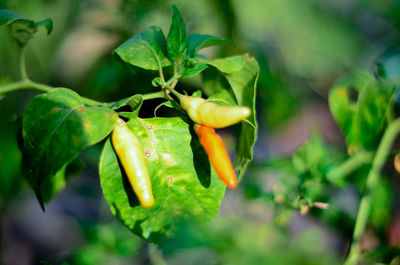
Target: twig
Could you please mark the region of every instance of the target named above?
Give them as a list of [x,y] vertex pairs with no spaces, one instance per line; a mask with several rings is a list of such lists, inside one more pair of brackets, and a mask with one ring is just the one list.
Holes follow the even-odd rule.
[[366,190],[361,200],[357,216],[354,230],[352,239],[352,243],[349,255],[346,259],[344,265],[354,265],[358,263],[360,257],[361,251],[359,244],[359,242],[365,230],[369,215],[371,207],[371,193],[374,187],[378,184],[380,172],[384,165],[390,152],[392,146],[397,136],[400,131],[400,118],[399,118],[390,123],[383,136],[374,158],[372,166],[367,177]]

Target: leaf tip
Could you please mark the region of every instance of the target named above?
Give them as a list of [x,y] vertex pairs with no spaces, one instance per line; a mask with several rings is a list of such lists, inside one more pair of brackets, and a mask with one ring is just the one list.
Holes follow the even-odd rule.
[[45,205],[45,204],[42,193],[41,194],[40,188],[35,188],[34,191],[37,199],[43,212],[45,213],[46,212]]

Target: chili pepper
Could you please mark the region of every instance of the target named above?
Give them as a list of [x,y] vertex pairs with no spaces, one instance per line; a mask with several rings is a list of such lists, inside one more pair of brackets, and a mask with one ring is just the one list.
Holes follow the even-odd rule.
[[199,97],[194,97],[181,95],[180,102],[182,106],[187,112],[188,115],[194,122],[212,127],[213,128],[223,128],[237,123],[250,115],[251,111],[249,107],[245,106],[224,106],[218,105],[214,103]]
[[135,193],[143,207],[150,207],[154,204],[154,200],[150,178],[143,149],[141,143],[134,133],[130,130],[122,119],[118,119],[117,123],[113,130],[112,137],[112,142],[116,153],[125,171],[129,181]]
[[393,164],[394,162],[394,167],[399,174],[400,172],[400,153],[397,153],[394,158]]
[[205,150],[208,155],[210,162],[220,179],[230,188],[234,189],[237,185],[237,178],[227,151],[224,145],[222,138],[216,133],[214,129],[208,126],[196,124],[194,128],[199,138],[201,144]]

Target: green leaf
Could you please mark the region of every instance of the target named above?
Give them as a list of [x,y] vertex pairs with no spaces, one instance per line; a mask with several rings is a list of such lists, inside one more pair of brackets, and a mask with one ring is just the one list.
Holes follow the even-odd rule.
[[131,110],[136,116],[139,112],[143,102],[143,96],[139,94],[137,94],[130,97],[114,102],[108,104],[108,107],[114,109],[118,109],[124,106],[130,106]]
[[205,64],[196,64],[198,65],[191,66],[187,66],[183,72],[181,79],[184,79],[192,77],[200,73],[209,67]]
[[60,170],[76,158],[83,149],[102,140],[110,133],[114,126],[117,119],[116,113],[112,109],[101,107],[86,107],[78,94],[71,90],[63,88],[59,88],[44,94],[39,95],[33,98],[29,104],[23,120],[23,170],[30,184],[36,193],[39,201],[44,208],[42,184],[55,177]]
[[225,184],[218,178],[210,165],[208,158],[205,152],[188,122],[177,117],[170,118],[133,119],[128,122],[128,126],[139,138],[148,157],[147,164],[150,174],[155,201],[155,205],[149,209],[141,207],[119,164],[110,140],[106,141],[100,161],[100,177],[104,195],[111,208],[112,212],[134,233],[151,242],[158,242],[164,238],[172,235],[173,231],[183,219],[193,218],[203,220],[210,220],[216,215],[225,191]]
[[199,58],[199,62],[200,62],[211,65],[215,67],[220,71],[224,73],[231,74],[240,71],[244,66],[246,62],[246,54],[242,55],[223,58],[218,59],[210,60],[200,57]]
[[77,174],[83,170],[85,166],[81,160],[75,158],[70,164],[66,165],[60,170],[51,178],[46,179],[42,184],[42,189],[41,187],[43,200],[46,204],[47,203],[65,188],[67,182],[70,177]]
[[9,25],[11,29],[12,36],[16,39],[22,44],[26,44],[33,36],[37,31],[39,26],[44,27],[46,30],[48,36],[51,32],[53,27],[53,23],[51,19],[46,19],[36,22],[24,16],[15,13],[11,11],[2,9],[0,12],[0,26],[5,25]]
[[219,99],[230,105],[237,105],[248,106],[252,111],[251,116],[241,122],[240,132],[238,136],[237,152],[234,162],[234,166],[236,170],[239,170],[238,178],[241,179],[245,171],[248,164],[252,159],[253,155],[253,147],[257,137],[257,125],[255,113],[255,103],[256,89],[259,72],[259,68],[258,64],[254,58],[248,55],[245,55],[245,64],[240,70],[231,74],[226,74],[218,72],[214,69],[207,70],[202,73],[202,86],[209,99]]
[[202,97],[202,90],[195,90],[197,91],[193,92],[191,96],[194,97]]
[[186,36],[185,26],[182,18],[178,10],[175,5],[172,5],[173,14],[172,16],[172,20],[167,39],[168,45],[168,53],[171,59],[176,60],[179,55],[183,55],[187,49],[188,45],[187,43]]
[[8,25],[12,23],[17,21],[24,20],[29,22],[33,24],[34,22],[30,19],[24,16],[20,15],[8,10],[2,9],[0,9],[0,26],[4,25]]
[[237,105],[237,101],[235,100],[235,96],[226,78],[226,76],[213,67],[209,67],[209,68],[202,72],[202,88],[204,92],[208,97],[208,99],[218,99],[223,100],[231,105]]
[[49,178],[43,181],[41,185],[41,190],[42,194],[41,195],[44,203],[47,203],[54,197],[62,190],[63,190],[66,184],[66,166],[68,165],[66,165],[61,169],[51,178]]
[[323,155],[323,148],[321,143],[314,138],[310,141],[306,141],[301,145],[297,148],[292,157],[293,166],[297,171],[300,174],[307,172],[316,167],[320,161]]
[[194,57],[197,53],[200,50],[204,48],[212,46],[225,45],[233,45],[232,42],[226,39],[222,39],[211,35],[201,34],[189,34],[187,37],[188,47],[189,57]]
[[37,31],[38,27],[34,25],[35,24],[31,21],[25,20],[16,20],[16,21],[11,24],[10,23],[11,34],[15,40],[16,39],[21,45],[25,45],[33,36]]
[[257,83],[259,72],[259,67],[257,61],[252,57],[246,54],[246,63],[241,70],[232,74],[225,76],[231,87],[237,101],[238,105],[247,106],[252,110],[251,116],[242,121],[241,131],[238,140],[237,151],[234,163],[235,168],[239,169],[239,173],[238,178],[241,179],[249,162],[253,159],[253,149],[257,136],[257,127],[255,103]]
[[166,41],[163,33],[160,27],[153,26],[139,34],[136,35],[131,38],[118,47],[114,52],[118,54],[122,60],[126,62],[135,66],[150,70],[158,70],[163,67],[172,65],[167,56],[167,50]]

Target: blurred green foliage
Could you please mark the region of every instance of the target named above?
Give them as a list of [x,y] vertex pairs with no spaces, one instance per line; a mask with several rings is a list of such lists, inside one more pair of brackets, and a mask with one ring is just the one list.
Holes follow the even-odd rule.
[[[333,100],[331,105],[332,113],[347,141],[374,151],[386,124],[386,107],[394,86],[380,83],[381,78],[399,79],[399,52],[400,6],[396,0],[316,1],[264,0],[244,1],[236,0],[178,1],[110,0],[29,0],[0,0],[0,9],[9,9],[33,19],[51,18],[54,22],[53,34],[47,37],[45,31],[39,31],[27,47],[27,68],[32,79],[53,85],[70,87],[82,95],[105,101],[111,101],[138,93],[153,92],[151,81],[156,75],[132,66],[123,65],[110,54],[112,50],[133,35],[152,25],[161,25],[164,32],[168,30],[171,4],[175,3],[184,17],[188,31],[214,35],[231,40],[236,45],[204,50],[206,56],[231,55],[247,52],[256,57],[260,65],[259,87],[257,100],[258,118],[262,129],[259,133],[260,142],[271,133],[280,130],[297,115],[300,109],[315,100],[327,105],[328,91],[337,78],[347,74],[357,67],[365,71],[374,70],[377,78],[367,76],[377,85],[371,88],[374,93],[354,94],[354,89],[360,93],[361,89],[354,80],[345,85],[348,97]],[[345,240],[351,237],[360,193],[364,190],[366,176],[371,166],[371,161],[361,159],[361,166],[344,178],[330,178],[334,169],[351,157],[342,142],[333,147],[325,143],[318,134],[313,134],[310,140],[297,148],[292,157],[265,159],[252,164],[236,194],[241,202],[225,199],[238,217],[232,217],[223,211],[217,219],[207,225],[183,224],[174,239],[155,249],[132,235],[119,224],[81,225],[84,241],[65,261],[69,264],[132,264],[132,260],[157,264],[158,258],[163,258],[169,264],[338,264],[345,253]],[[18,93],[0,99],[0,198],[3,203],[17,198],[21,183],[21,154],[18,149],[17,133],[20,127],[20,119],[33,93]],[[371,218],[378,244],[378,250],[370,252],[370,257],[387,263],[398,264],[398,248],[387,248],[388,223],[393,217],[394,200],[398,197],[393,186],[392,172],[390,168],[385,170],[381,181],[374,191]],[[0,28],[0,72],[15,80],[19,78],[17,46],[6,28]],[[313,229],[293,234],[291,223],[292,218],[306,218],[297,212],[301,211],[320,223],[314,226],[331,229],[342,238],[340,248],[325,244],[328,237]],[[371,108],[362,113],[354,107],[360,96]],[[160,103],[155,101],[144,105],[141,115],[145,117],[153,115],[147,111]],[[184,81],[186,85],[198,89],[200,85],[199,79],[189,78]],[[395,115],[399,114],[399,93],[394,94]],[[360,114],[367,118],[366,127],[349,128],[360,125]],[[320,202],[329,203],[328,209],[319,209]],[[261,216],[248,213],[254,208]],[[332,107],[342,114],[336,116]],[[376,57],[388,48],[382,57]],[[380,98],[382,87],[386,92]],[[374,104],[381,98],[384,103]],[[5,82],[1,74],[0,82]],[[365,133],[365,128],[373,133]]]

